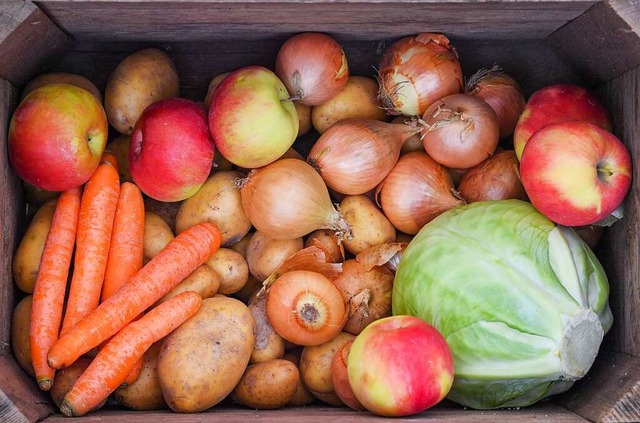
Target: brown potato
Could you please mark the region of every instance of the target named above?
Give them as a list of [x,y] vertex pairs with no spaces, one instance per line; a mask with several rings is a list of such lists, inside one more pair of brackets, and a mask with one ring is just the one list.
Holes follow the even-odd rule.
[[354,196],[348,196],[343,199],[340,204],[340,210],[346,220],[352,227],[354,237],[350,240],[345,239],[343,242],[346,250],[355,255],[369,247],[383,243],[394,242],[396,237],[396,230],[386,217],[375,205],[369,198],[364,195],[358,195]]
[[256,323],[256,341],[249,363],[253,364],[274,359],[282,358],[285,351],[285,342],[283,338],[275,332],[268,319],[266,308],[266,294],[259,297],[254,296],[249,303],[249,308]]
[[[286,405],[296,407],[310,405],[316,401],[316,399],[309,391],[302,380],[302,378],[300,378],[297,385],[296,391],[293,396]],[[296,348],[296,349],[288,351],[284,354],[283,359],[290,361],[294,364],[299,368],[300,360],[300,355],[302,351],[302,348]]]
[[338,121],[348,118],[363,118],[383,121],[387,121],[391,118],[383,109],[377,98],[378,88],[378,83],[373,79],[367,77],[357,76],[350,76],[346,84],[338,94],[325,103],[312,108],[311,117],[314,128],[321,134]]
[[197,314],[188,320],[166,337],[162,345],[158,360],[158,374],[164,398],[171,409],[177,412],[197,412],[205,410],[217,404],[230,394],[243,376],[255,343],[255,322],[247,306],[235,298],[217,297],[202,300],[202,305]]
[[331,374],[331,367],[333,358],[340,347],[345,343],[356,338],[355,336],[342,331],[336,337],[329,341],[320,345],[311,347],[308,346],[303,349],[299,365],[301,377],[305,385],[314,396],[322,401],[332,405],[339,406],[343,404],[334,392]]
[[249,274],[247,282],[239,291],[233,294],[234,297],[240,300],[246,304],[250,303],[250,299],[263,287],[262,282],[258,281],[253,275]]
[[193,291],[197,293],[203,298],[210,298],[216,295],[220,286],[220,276],[212,268],[205,264],[203,264],[197,268],[183,280],[160,299],[156,304],[159,304],[184,292],[189,291]]
[[175,225],[176,233],[179,233],[198,223],[205,222],[212,222],[220,229],[222,237],[222,245],[226,247],[234,244],[244,237],[249,231],[252,225],[243,208],[240,191],[236,184],[236,180],[243,177],[239,172],[231,171],[216,172],[208,178],[195,195],[183,201],[177,213]]
[[136,52],[124,58],[117,66],[111,74],[107,82],[105,93],[105,110],[110,124],[121,134],[128,135],[132,133],[136,122],[144,109],[151,104],[161,99],[179,96],[179,78],[174,64],[167,54],[157,49],[147,48]]
[[118,161],[118,170],[121,182],[133,182],[130,172],[128,160],[130,143],[131,137],[124,135],[120,135],[114,139],[114,140],[107,144],[105,151],[113,153]]
[[26,293],[33,293],[33,289],[37,278],[41,259],[46,239],[50,229],[56,206],[56,199],[48,201],[38,209],[27,229],[14,255],[12,266],[13,277],[16,285],[19,289]]
[[142,369],[138,378],[133,384],[116,390],[113,395],[119,403],[128,408],[136,410],[157,410],[167,408],[167,404],[163,397],[157,370],[158,358],[162,342],[162,340],[153,344],[144,355]]
[[[87,357],[81,357],[69,366],[56,371],[53,385],[50,391],[51,397],[55,404],[59,407],[68,391],[70,390],[76,381],[91,363],[92,359]],[[100,408],[105,404],[107,399],[106,398],[101,403],[91,410],[96,410]]]
[[249,232],[241,239],[229,247],[231,249],[239,253],[246,261],[246,254],[252,235],[253,237],[253,232]]
[[325,254],[327,261],[335,263],[343,262],[345,257],[344,247],[342,243],[338,241],[338,239],[334,231],[326,229],[320,229],[311,233],[305,241],[304,246],[306,248],[313,246],[320,248]]
[[172,231],[175,231],[175,221],[178,210],[182,202],[165,202],[159,201],[150,197],[143,195],[145,211],[151,212],[157,215],[163,219],[167,224]]
[[76,74],[60,72],[55,73],[49,73],[38,76],[29,82],[22,91],[22,98],[26,97],[31,92],[37,88],[47,85],[57,83],[63,83],[73,85],[85,89],[93,94],[100,103],[102,103],[102,96],[99,89],[89,80],[83,76]]
[[312,108],[309,106],[301,104],[299,101],[295,101],[294,104],[297,113],[299,124],[299,128],[297,136],[299,137],[305,134],[310,130],[312,125],[311,122],[311,114]]
[[170,241],[174,239],[174,235],[167,223],[159,216],[154,213],[149,212],[145,212],[145,224],[143,244],[144,258],[144,262],[145,264],[158,254]]
[[252,237],[249,244],[246,255],[250,273],[259,281],[263,281],[281,264],[289,257],[293,254],[301,250],[304,246],[302,238],[298,238],[287,240],[275,240],[260,232],[256,231]]
[[298,383],[300,377],[298,368],[290,361],[281,359],[273,359],[255,364],[249,366],[238,384],[235,388],[232,395],[235,400],[246,406],[257,409],[276,409],[285,406],[291,399],[295,393]]
[[208,87],[204,102],[205,107],[209,110],[212,95],[215,89],[230,72],[224,72],[214,77],[211,81]]
[[231,294],[240,290],[248,282],[249,270],[246,260],[237,252],[227,248],[219,248],[205,263],[219,276],[220,284],[218,291],[222,294]]
[[32,305],[32,295],[28,295],[21,300],[16,306],[13,312],[11,324],[11,346],[16,360],[22,369],[32,376],[35,375],[32,363],[30,348],[29,329],[30,331],[30,320]]

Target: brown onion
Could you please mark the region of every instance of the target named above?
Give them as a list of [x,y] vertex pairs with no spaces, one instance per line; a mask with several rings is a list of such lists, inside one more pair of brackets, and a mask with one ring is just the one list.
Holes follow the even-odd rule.
[[468,169],[464,174],[458,186],[458,191],[461,197],[465,199],[468,203],[473,202],[493,200],[514,199],[527,200],[528,198],[519,177],[518,170],[519,162],[514,150],[504,150],[494,155],[475,167]]
[[370,323],[378,319],[391,315],[391,294],[393,286],[394,274],[384,266],[365,267],[354,258],[343,262],[342,274],[333,282],[342,295],[343,299],[347,304],[348,318],[343,328],[345,332],[357,335]]
[[465,87],[465,92],[470,95],[477,97],[485,101],[495,112],[497,116],[500,130],[500,138],[505,138],[511,136],[519,118],[525,107],[526,103],[524,95],[518,83],[510,76],[504,73],[500,67],[496,66],[490,69],[481,69],[469,79]]
[[394,242],[392,243],[384,243],[369,248],[356,255],[356,260],[366,268],[371,268],[374,266],[380,266],[384,265],[393,272],[395,272],[399,263],[401,257],[409,242]]
[[449,40],[442,34],[422,33],[415,36],[406,37],[393,44],[385,53],[381,62],[379,72],[379,98],[389,113],[394,114],[401,114],[409,116],[422,115],[430,105],[442,97],[461,92],[463,85],[462,71],[455,48],[449,44]]
[[[416,133],[404,142],[401,148],[401,156],[412,151],[424,151],[424,149],[421,137],[419,133]],[[397,116],[389,123],[396,124],[405,124],[409,123],[406,117],[402,116]]]
[[275,239],[289,239],[301,237],[317,229],[325,228],[334,230],[339,238],[351,237],[351,229],[340,213],[335,209],[323,180],[307,162],[292,158],[288,158],[276,161],[264,167],[252,170],[246,179],[241,182],[241,194],[243,207],[252,224],[259,231]]
[[401,157],[394,168],[380,185],[377,192],[380,204],[386,216],[397,229],[408,234],[417,234],[424,225],[445,211],[465,202],[454,195],[452,179],[447,170],[423,152],[411,152]]
[[499,139],[499,128],[496,114],[490,106],[482,100],[466,94],[456,94],[446,97],[431,105],[423,116],[425,127],[422,132],[423,144],[426,152],[436,161],[444,166],[456,169],[467,169],[480,163],[492,155],[497,147]]
[[311,233],[305,242],[303,247],[308,247],[315,246],[324,252],[326,257],[327,262],[338,263],[343,262],[345,257],[344,246],[333,232],[325,229],[320,229]]
[[394,166],[398,159],[402,145],[410,137],[418,131],[413,126],[392,124],[368,119],[353,118],[340,121],[329,128],[317,141],[309,153],[308,161],[320,174],[328,186],[339,193],[350,195],[357,195],[365,193],[378,185]]
[[324,103],[336,95],[345,85],[349,76],[349,70],[346,56],[340,45],[330,36],[319,33],[301,33],[290,38],[281,47],[276,58],[275,73],[282,81],[291,95],[293,100],[299,100],[303,105],[314,106]]

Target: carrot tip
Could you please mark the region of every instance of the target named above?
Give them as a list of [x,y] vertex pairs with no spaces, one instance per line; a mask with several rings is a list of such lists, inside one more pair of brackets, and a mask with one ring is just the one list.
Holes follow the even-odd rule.
[[67,402],[65,399],[61,404],[60,406],[60,410],[62,414],[68,417],[70,417],[75,416],[75,415],[72,408]]
[[52,388],[53,384],[53,379],[49,378],[45,378],[47,379],[40,379],[39,378],[38,383],[40,390],[44,391],[48,391]]

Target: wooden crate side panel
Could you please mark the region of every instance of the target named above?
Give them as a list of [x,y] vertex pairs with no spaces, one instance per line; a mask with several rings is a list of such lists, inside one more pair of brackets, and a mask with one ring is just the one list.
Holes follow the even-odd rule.
[[578,17],[549,36],[547,40],[550,46],[560,53],[563,58],[572,66],[577,74],[590,86],[595,86],[620,76],[625,72],[640,65],[640,37],[638,33],[640,29],[640,3],[626,0],[611,0],[595,5],[585,13]]
[[595,1],[575,1],[553,2],[540,1],[444,2],[411,2],[377,1],[374,5],[364,2],[337,1],[277,2],[179,2],[173,1],[151,2],[138,1],[116,2],[86,2],[80,7],[73,1],[35,1],[59,26],[77,39],[172,41],[208,41],[215,42],[239,36],[246,39],[261,39],[284,33],[291,35],[303,31],[319,31],[347,35],[353,39],[370,40],[428,31],[442,32],[463,38],[540,39],[586,11]]
[[587,419],[598,422],[640,422],[640,359],[624,354],[605,351],[601,351],[594,365],[585,378],[577,382],[571,390],[555,399],[559,403]]
[[49,415],[53,414],[54,410],[52,405],[39,390],[34,380],[22,370],[11,356],[0,357],[0,422],[7,423],[29,423],[39,421]]
[[37,7],[29,1],[17,1],[13,2],[0,2],[0,77],[7,79],[19,88],[32,77],[37,74],[42,72],[66,51],[70,43],[69,38]]
[[13,281],[11,264],[14,253],[23,232],[24,218],[24,201],[22,197],[22,190],[19,179],[11,167],[9,162],[7,146],[7,133],[10,117],[17,100],[17,90],[6,80],[0,79],[0,123],[0,140],[1,144],[0,157],[0,356],[9,353],[10,327],[16,289]]
[[625,144],[632,154],[633,176],[631,187],[624,203],[625,217],[605,232],[603,240],[597,251],[608,276],[610,285],[610,303],[614,316],[614,325],[605,339],[605,345],[610,350],[640,357],[640,190],[640,68],[636,68],[600,87],[597,92],[601,99],[612,114],[614,132]]

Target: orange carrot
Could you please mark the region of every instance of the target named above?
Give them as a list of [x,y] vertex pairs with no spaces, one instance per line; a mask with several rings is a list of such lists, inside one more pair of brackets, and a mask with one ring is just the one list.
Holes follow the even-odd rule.
[[59,197],[54,214],[52,224],[48,233],[34,290],[29,334],[31,355],[36,378],[41,390],[46,391],[51,389],[55,372],[47,363],[47,355],[50,348],[58,338],[62,317],[64,300],[67,282],[76,235],[81,198],[81,187],[63,192]]
[[100,164],[87,183],[83,194],[78,222],[74,268],[66,310],[61,333],[64,334],[80,320],[98,306],[103,282],[115,213],[117,205],[120,187],[118,172],[109,163]]
[[120,188],[120,193],[116,209],[102,292],[102,301],[104,301],[114,293],[142,268],[143,262],[144,216],[144,203],[139,187],[129,182],[123,182]]
[[99,404],[120,386],[136,361],[140,360],[153,343],[158,341],[167,335],[189,318],[196,314],[201,305],[202,299],[198,294],[192,291],[187,291],[156,307],[140,319],[131,323],[123,329],[102,349],[65,396],[60,408],[61,412],[67,416],[82,416]]
[[59,368],[72,364],[76,359],[115,334],[164,295],[210,257],[220,248],[221,236],[219,229],[213,223],[206,222],[195,225],[181,233],[175,238],[120,289],[67,332],[62,335],[49,351],[48,360],[50,367]]
[[137,381],[141,373],[144,361],[142,356],[136,361],[134,362],[132,367],[122,383],[122,387],[130,386]]
[[100,160],[100,163],[108,163],[112,165],[115,169],[117,171],[119,171],[119,167],[117,157],[112,153],[108,151],[104,151],[102,156]]

